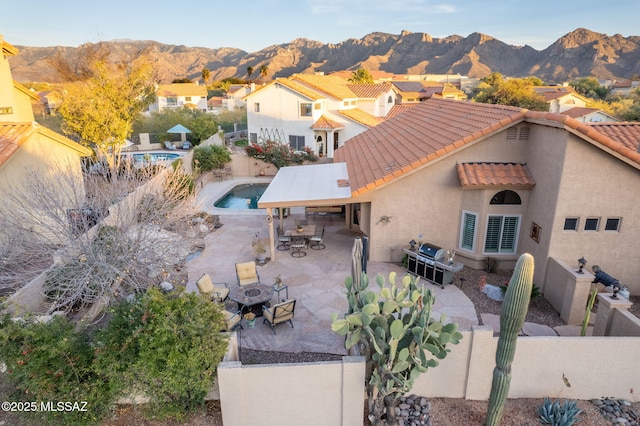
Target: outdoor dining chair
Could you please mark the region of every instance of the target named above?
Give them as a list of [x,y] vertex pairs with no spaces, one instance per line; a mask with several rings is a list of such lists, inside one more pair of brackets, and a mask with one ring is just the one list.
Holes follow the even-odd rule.
[[291,237],[289,236],[284,235],[283,229],[279,225],[277,228],[278,240],[278,244],[276,248],[281,251],[288,250],[290,249],[291,239]]
[[309,241],[310,241],[309,247],[312,249],[316,250],[320,250],[325,249],[325,244],[324,246],[323,240],[325,229],[324,225],[320,234],[321,235],[315,235],[311,237],[310,237]]
[[257,271],[256,262],[252,261],[247,262],[237,263],[236,262],[235,267],[239,285],[242,286],[251,284],[260,283],[260,279],[259,275]]
[[217,302],[224,302],[229,295],[230,291],[226,283],[213,283],[209,274],[204,274],[196,283],[199,291],[203,294],[207,294],[211,296],[211,299]]
[[241,311],[234,312],[230,312],[225,309],[222,305],[221,308],[226,325],[226,329],[224,331],[232,332],[237,327],[243,329],[241,322],[242,318]]
[[295,309],[296,299],[285,300],[283,299],[281,303],[274,305],[271,308],[263,307],[263,322],[271,326],[274,334],[276,334],[275,327],[277,325],[285,322],[289,322],[292,328],[294,327],[292,321]]
[[307,246],[307,239],[304,237],[292,237],[290,245],[291,252],[291,256],[298,258],[306,256],[307,254],[305,250]]

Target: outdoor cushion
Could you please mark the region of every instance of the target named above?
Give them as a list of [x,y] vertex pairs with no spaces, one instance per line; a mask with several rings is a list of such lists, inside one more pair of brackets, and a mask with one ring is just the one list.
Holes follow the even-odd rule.
[[230,289],[223,284],[214,284],[208,274],[204,274],[196,283],[199,290],[202,294],[211,294],[211,296],[216,298],[217,300],[222,301],[226,299],[230,293]]
[[236,270],[239,284],[244,285],[258,283],[259,279],[256,268],[256,263],[252,261],[248,262],[238,263],[236,265]]

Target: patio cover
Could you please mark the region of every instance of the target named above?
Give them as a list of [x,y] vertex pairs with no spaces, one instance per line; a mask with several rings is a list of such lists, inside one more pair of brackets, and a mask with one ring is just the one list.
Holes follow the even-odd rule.
[[334,205],[340,205],[349,203],[351,196],[351,190],[348,184],[348,174],[345,162],[284,167],[280,169],[258,202],[258,207],[263,208]]

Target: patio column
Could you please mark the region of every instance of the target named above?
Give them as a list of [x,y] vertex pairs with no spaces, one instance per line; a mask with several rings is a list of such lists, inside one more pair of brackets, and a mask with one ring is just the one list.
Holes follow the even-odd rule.
[[271,261],[275,260],[275,255],[276,251],[275,246],[274,232],[273,215],[273,211],[271,207],[267,207],[267,220],[269,224],[269,236],[270,244],[269,244],[271,255]]

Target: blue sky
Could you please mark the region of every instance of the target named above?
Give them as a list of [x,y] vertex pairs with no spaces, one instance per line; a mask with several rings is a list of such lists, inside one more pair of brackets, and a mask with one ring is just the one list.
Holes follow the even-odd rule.
[[481,32],[513,45],[529,45],[539,50],[546,48],[558,38],[579,27],[606,34],[639,35],[640,0],[618,0],[604,3],[593,0],[502,0],[269,0],[208,1],[122,0],[0,0],[0,32],[10,44],[30,46],[76,46],[83,43],[120,39],[153,40],[163,43],[207,48],[235,47],[251,52],[276,44],[286,43],[300,37],[327,43],[338,43],[350,38],[361,38],[372,31],[398,34],[403,30],[428,33],[435,38],[456,34],[466,36],[474,32]]

